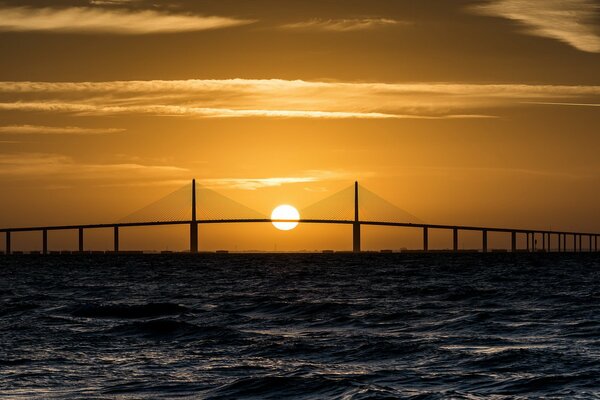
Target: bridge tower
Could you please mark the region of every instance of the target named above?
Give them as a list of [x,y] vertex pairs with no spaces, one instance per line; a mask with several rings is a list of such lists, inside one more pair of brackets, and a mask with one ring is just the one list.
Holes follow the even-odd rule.
[[353,252],[361,252],[361,228],[359,220],[359,199],[358,186],[358,182],[355,182],[354,193],[354,212],[353,235]]
[[196,215],[196,189],[195,178],[192,181],[192,201],[190,231],[190,253],[198,253],[198,225]]

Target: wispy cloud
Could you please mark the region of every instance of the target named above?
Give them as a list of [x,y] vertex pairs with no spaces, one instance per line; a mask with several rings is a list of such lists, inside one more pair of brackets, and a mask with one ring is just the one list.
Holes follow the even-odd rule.
[[10,126],[0,126],[0,134],[36,135],[98,135],[119,133],[124,131],[124,129],[110,128],[88,128],[69,126],[64,127],[27,125],[12,125]]
[[282,25],[280,28],[294,30],[314,30],[340,32],[370,30],[372,29],[383,28],[402,24],[402,22],[394,19],[378,18],[364,18],[360,19],[313,19],[306,21],[299,22]]
[[226,80],[130,81],[95,82],[0,82],[0,95],[4,102],[0,103],[0,110],[70,113],[81,115],[139,114],[201,118],[236,118],[245,117],[280,118],[349,119],[353,118],[372,119],[445,119],[488,118],[494,116],[482,110],[508,106],[519,106],[526,102],[558,102],[595,103],[600,95],[600,86],[564,86],[508,84],[412,83],[313,82],[297,80],[260,80],[232,79]]
[[57,181],[106,180],[110,181],[132,179],[146,179],[152,181],[158,181],[166,179],[172,179],[187,174],[188,170],[174,166],[162,165],[147,165],[135,163],[114,163],[100,164],[79,162],[66,155],[46,153],[5,153],[0,155],[0,177],[4,179],[15,179],[19,180],[28,179],[46,179],[51,178]]
[[133,3],[138,3],[142,1],[143,0],[89,0],[89,3],[93,5],[118,5],[120,6]]
[[174,14],[150,10],[133,10],[96,7],[44,8],[18,7],[0,7],[0,31],[33,31],[66,32],[106,33],[121,34],[143,34],[166,33],[197,31],[225,28],[252,23],[254,21],[218,16],[206,16],[183,14]]
[[517,21],[528,27],[527,32],[534,35],[556,39],[568,44],[582,51],[600,53],[600,28],[598,24],[598,12],[600,5],[592,0],[492,0],[488,4],[478,5],[471,8],[474,12],[487,15],[497,16]]
[[580,103],[560,102],[528,102],[528,104],[547,105],[571,106],[574,107],[600,107],[600,103]]
[[[200,184],[208,188],[221,189],[255,190],[264,188],[277,187],[289,184],[300,184],[353,179],[357,174],[349,171],[331,170],[308,170],[297,176],[279,177],[251,178],[212,178],[199,180]],[[360,176],[365,176],[364,171]]]

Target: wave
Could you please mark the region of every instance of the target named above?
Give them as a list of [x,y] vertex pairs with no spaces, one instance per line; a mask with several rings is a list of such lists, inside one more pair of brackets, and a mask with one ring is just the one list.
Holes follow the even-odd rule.
[[189,309],[178,304],[168,303],[150,303],[146,304],[135,305],[119,304],[112,304],[104,305],[87,304],[77,307],[72,311],[72,315],[77,317],[96,318],[118,318],[127,319],[148,318],[169,315],[177,315],[189,311]]
[[12,303],[7,305],[3,305],[0,309],[0,316],[4,316],[17,313],[29,311],[34,309],[39,308],[39,305],[34,303]]
[[147,337],[164,338],[180,338],[185,337],[193,339],[197,339],[214,340],[221,343],[228,341],[239,341],[242,337],[242,333],[234,329],[221,326],[207,325],[201,326],[189,322],[172,319],[158,319],[146,321],[139,321],[114,327],[109,330],[110,334],[125,335],[134,335]]

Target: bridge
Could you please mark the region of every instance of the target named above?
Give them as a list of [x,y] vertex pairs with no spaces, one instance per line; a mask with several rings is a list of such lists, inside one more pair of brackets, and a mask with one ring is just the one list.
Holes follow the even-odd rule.
[[[585,247],[587,252],[598,252],[598,241],[599,233],[520,229],[499,227],[469,226],[434,224],[425,223],[401,209],[397,207],[355,182],[352,186],[322,200],[302,210],[300,220],[274,220],[263,215],[212,190],[205,188],[197,189],[195,179],[190,185],[186,185],[156,202],[133,213],[117,222],[96,224],[0,228],[0,232],[5,234],[5,254],[12,254],[11,242],[13,235],[22,232],[41,232],[42,254],[48,254],[48,236],[51,231],[78,230],[78,252],[85,252],[84,236],[85,230],[100,229],[113,229],[113,253],[120,253],[119,233],[124,228],[176,225],[189,225],[189,253],[199,253],[198,226],[204,224],[252,224],[282,222],[297,222],[301,224],[334,224],[351,226],[352,234],[352,252],[361,252],[361,226],[379,226],[422,229],[422,247],[419,251],[426,252],[430,251],[429,234],[431,230],[443,230],[452,232],[452,252],[459,252],[459,232],[464,231],[473,231],[481,233],[481,245],[479,252],[488,253],[488,234],[494,232],[509,235],[511,246],[507,251],[516,252],[550,251],[561,252],[583,252]],[[388,214],[381,218],[369,218],[363,206],[365,197],[379,213]],[[197,197],[201,199],[212,199],[212,207],[197,207]],[[517,248],[517,235],[525,235],[526,248]],[[239,215],[224,215],[223,208],[228,210]],[[541,238],[541,248],[536,248],[537,238]],[[339,207],[340,202],[350,207]],[[165,209],[171,210],[165,214]],[[344,208],[346,212],[339,212]]]

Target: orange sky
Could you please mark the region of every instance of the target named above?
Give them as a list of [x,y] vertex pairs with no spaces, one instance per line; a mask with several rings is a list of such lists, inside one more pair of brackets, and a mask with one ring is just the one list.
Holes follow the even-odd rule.
[[[43,1],[3,1],[0,11],[0,227],[50,224],[113,222],[184,185],[194,176],[200,183],[264,213],[285,202],[303,208],[350,185],[354,180],[428,223],[600,231],[600,135],[600,16],[597,3],[591,0],[538,1],[514,0],[451,1],[390,1],[220,0],[167,2],[135,0]],[[350,228],[302,227],[284,234],[269,226],[201,228],[201,249],[288,250],[350,247]],[[123,248],[186,249],[188,244],[184,227],[123,233]],[[419,247],[419,232],[372,229],[364,234],[365,249]],[[68,232],[50,237],[53,248],[75,247],[75,233]],[[15,236],[15,249],[39,247],[39,234]],[[110,248],[110,232],[90,233],[90,247]],[[450,236],[435,233],[432,239],[436,247],[450,247]],[[465,235],[464,246],[477,245],[479,238]],[[509,242],[500,236],[491,243],[499,247]]]

